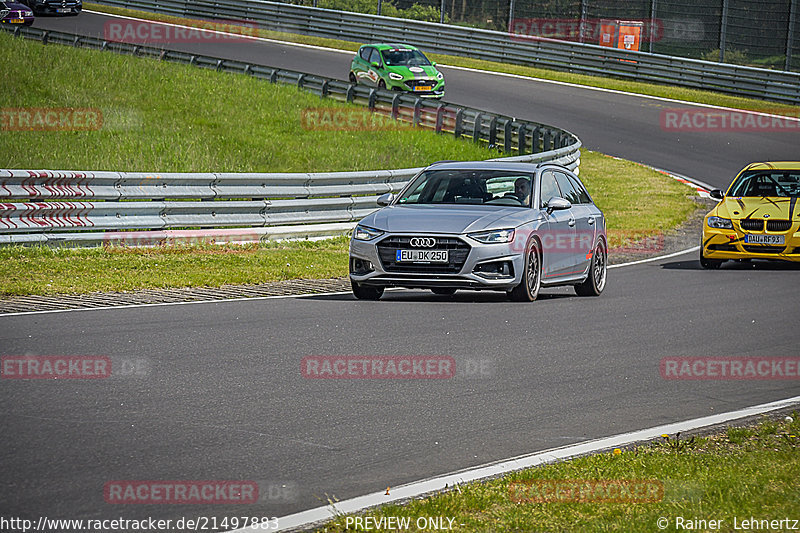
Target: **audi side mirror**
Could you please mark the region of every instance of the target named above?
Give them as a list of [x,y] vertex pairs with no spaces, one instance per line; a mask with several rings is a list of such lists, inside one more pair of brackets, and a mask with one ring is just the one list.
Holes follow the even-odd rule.
[[723,190],[719,189],[714,189],[709,192],[709,196],[714,199],[719,200],[723,200],[724,196]]
[[572,205],[569,201],[563,198],[559,197],[551,197],[547,202],[545,206],[547,209],[548,214],[556,210],[563,210],[570,209]]
[[379,196],[377,200],[377,204],[382,207],[388,206],[394,199],[394,194],[390,193],[386,193],[380,196]]

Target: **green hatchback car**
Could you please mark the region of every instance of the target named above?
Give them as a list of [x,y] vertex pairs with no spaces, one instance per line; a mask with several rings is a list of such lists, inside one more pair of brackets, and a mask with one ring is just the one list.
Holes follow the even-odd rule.
[[366,44],[361,47],[352,61],[349,78],[351,83],[362,83],[380,88],[411,92],[421,97],[440,98],[444,96],[445,88],[444,76],[428,58],[414,46],[403,44]]

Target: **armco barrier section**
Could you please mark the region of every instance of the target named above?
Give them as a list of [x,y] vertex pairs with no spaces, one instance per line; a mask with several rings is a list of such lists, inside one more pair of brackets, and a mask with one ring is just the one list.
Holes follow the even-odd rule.
[[[250,242],[286,238],[310,238],[343,234],[352,229],[357,221],[377,209],[376,196],[389,192],[398,192],[421,168],[397,170],[296,174],[164,174],[30,170],[0,170],[0,244],[25,244],[40,243],[86,245],[109,244],[145,245],[172,242]],[[576,145],[548,152],[500,159],[504,161],[533,162],[553,162],[577,170],[580,153]]]
[[98,0],[102,4],[193,18],[219,21],[232,20],[254,21],[265,29],[359,42],[406,42],[423,47],[429,51],[492,61],[497,61],[592,75],[609,75],[625,79],[661,83],[791,103],[800,103],[800,73],[742,66],[617,49],[458,26],[339,11],[258,0],[239,0],[235,2],[219,2],[210,0]]
[[[147,173],[33,170],[0,170],[0,244],[50,243],[88,245],[117,242],[135,244],[205,240],[249,242],[274,238],[318,237],[345,233],[359,220],[376,209],[378,195],[399,191],[421,168],[411,169],[324,173]],[[578,171],[581,141],[569,132],[553,127],[439,102],[432,102],[402,93],[384,91],[302,73],[201,56],[197,56],[31,28],[17,28],[14,33],[46,42],[71,44],[174,61],[224,71],[244,73],[278,83],[290,83],[320,95],[364,106],[370,111],[440,133],[445,132],[483,142],[501,151],[520,155],[499,159],[506,161],[558,163]]]

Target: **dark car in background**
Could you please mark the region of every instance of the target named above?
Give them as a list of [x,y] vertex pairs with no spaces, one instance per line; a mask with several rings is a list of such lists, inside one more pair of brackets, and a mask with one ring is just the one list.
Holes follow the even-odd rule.
[[29,26],[33,24],[34,20],[34,14],[32,10],[26,6],[15,2],[0,2],[0,23],[8,25],[24,25]]
[[82,0],[21,0],[34,11],[35,15],[78,15],[82,10]]

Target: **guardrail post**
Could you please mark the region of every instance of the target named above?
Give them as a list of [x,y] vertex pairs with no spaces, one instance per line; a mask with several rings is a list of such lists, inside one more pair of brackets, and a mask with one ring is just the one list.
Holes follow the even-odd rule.
[[47,31],[45,31],[42,37],[42,39],[41,41],[43,45],[46,45],[48,41],[49,37],[49,32]]
[[792,50],[794,43],[794,29],[797,11],[797,0],[790,0],[790,5],[787,36],[785,66],[784,70],[790,71],[791,67],[791,62]]
[[[133,48],[132,53],[133,56],[137,56],[139,52],[140,47],[139,45],[135,45]],[[194,59],[194,56],[193,57]],[[190,63],[191,65],[191,62]]]
[[73,47],[79,47],[81,39],[81,36],[78,36],[76,35],[73,41]]
[[194,65],[197,57],[198,56],[192,55],[189,62],[189,65],[192,66]]
[[481,113],[477,113],[474,118],[473,133],[473,142],[477,143],[480,141],[480,137],[482,128],[482,118],[483,118]]
[[216,64],[216,68],[215,69],[216,71],[220,71],[224,62],[222,59],[219,59]]
[[393,96],[391,105],[392,105],[391,113],[391,117],[393,120],[397,120],[399,115],[399,109],[400,93]]
[[346,102],[351,103],[353,102],[354,97],[355,85],[351,84],[348,87],[346,94]]
[[[168,54],[168,50],[162,50],[159,55],[159,61],[161,61],[165,60]],[[101,49],[103,49],[104,50],[107,45],[107,41],[104,41]]]
[[321,89],[321,97],[325,98],[328,96],[330,89],[329,79],[325,79],[322,84]]
[[526,147],[526,143],[527,127],[525,123],[523,123],[519,126],[518,133],[518,151],[519,155],[524,155]]
[[460,138],[463,132],[463,109],[459,108],[456,112],[454,130],[454,135],[456,138]]
[[497,141],[497,122],[498,120],[496,116],[493,116],[489,124],[489,138],[488,140],[489,144],[490,149],[495,146]]
[[418,126],[420,122],[421,103],[422,101],[418,96],[415,101],[414,107],[413,122],[413,126]]
[[504,152],[512,152],[512,131],[513,121],[509,119],[506,122],[504,126]]
[[298,76],[296,84],[298,89],[303,89],[303,81],[304,83],[305,74],[302,73],[298,75]]
[[541,128],[537,126],[533,129],[532,134],[532,149],[531,153],[534,154],[540,152],[540,142]]
[[547,151],[552,150],[552,131],[549,129],[545,129],[543,137],[543,151]]
[[436,114],[435,131],[438,135],[442,133],[444,111],[445,105],[440,103],[436,109]]
[[368,108],[370,111],[374,111],[376,102],[377,95],[377,91],[375,88],[371,88],[369,93],[368,102]]
[[729,0],[722,0],[722,10],[720,26],[719,47],[719,62],[722,63],[724,62],[725,47],[727,27]]
[[276,69],[272,69],[269,78],[270,83],[275,84],[277,83],[278,74],[278,70]]

